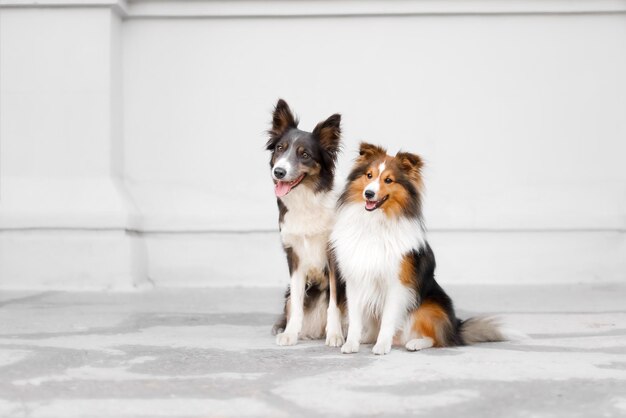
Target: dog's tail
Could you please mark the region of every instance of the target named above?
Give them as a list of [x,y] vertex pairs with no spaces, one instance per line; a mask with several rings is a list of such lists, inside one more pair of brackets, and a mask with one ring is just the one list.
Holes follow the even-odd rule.
[[513,341],[528,338],[525,334],[514,330],[506,329],[501,327],[497,319],[493,317],[474,317],[460,322],[458,330],[463,344],[468,345],[484,342],[490,342]]

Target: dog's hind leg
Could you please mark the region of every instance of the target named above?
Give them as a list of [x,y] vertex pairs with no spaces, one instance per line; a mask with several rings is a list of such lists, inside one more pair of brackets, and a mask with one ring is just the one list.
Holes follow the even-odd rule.
[[[339,308],[338,297],[338,288],[336,272],[333,257],[329,255],[330,267],[328,270],[329,290],[329,298],[327,311],[326,328],[326,345],[333,347],[339,347],[344,343],[344,339],[342,329],[342,315]],[[342,290],[345,295],[345,289],[342,289]],[[339,284],[339,286],[343,286],[343,284]]]
[[304,318],[302,328],[299,336],[303,339],[320,339],[324,337],[324,332],[327,319],[327,310],[328,302],[326,289],[322,289],[316,284],[307,286],[304,302]]
[[288,320],[290,292],[290,288],[288,287],[285,293],[285,302],[284,306],[283,311],[279,318],[277,319],[272,328],[272,335],[276,335],[283,332],[286,326]]
[[285,328],[287,323],[287,319],[285,314],[281,314],[281,315],[277,320],[272,327],[272,335],[276,335],[283,332]]

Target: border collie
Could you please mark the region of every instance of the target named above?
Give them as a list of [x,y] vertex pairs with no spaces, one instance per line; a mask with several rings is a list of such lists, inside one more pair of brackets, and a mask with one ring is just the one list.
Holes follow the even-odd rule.
[[310,133],[298,129],[298,121],[293,115],[287,103],[281,98],[274,108],[272,126],[266,147],[271,153],[270,165],[279,212],[279,226],[281,239],[286,256],[290,275],[290,284],[285,295],[284,312],[272,329],[278,345],[296,345],[299,336],[304,339],[318,339],[326,336],[326,345],[339,347],[344,342],[341,319],[342,315],[338,308],[335,283],[329,280],[328,252],[328,241],[334,220],[337,196],[333,191],[335,165],[340,146],[340,114],[335,114],[321,122]]
[[435,280],[435,257],[426,240],[422,214],[422,161],[419,156],[401,151],[393,157],[388,155],[384,148],[362,142],[359,155],[348,178],[345,189],[339,199],[337,217],[331,236],[331,244],[338,270],[335,274],[345,281],[348,309],[349,324],[347,340],[340,350],[344,353],[358,353],[360,343],[375,343],[372,350],[374,354],[388,354],[393,345],[403,344],[409,352],[435,347],[464,345],[479,342],[504,341],[503,335],[491,319],[474,318],[464,321],[456,317],[452,301]]

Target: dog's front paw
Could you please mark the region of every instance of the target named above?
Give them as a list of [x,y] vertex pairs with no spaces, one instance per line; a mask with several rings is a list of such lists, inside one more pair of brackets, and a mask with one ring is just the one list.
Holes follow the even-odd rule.
[[377,342],[372,349],[372,353],[378,355],[383,355],[388,354],[391,350],[391,342]]
[[278,334],[276,337],[276,343],[280,346],[289,346],[294,345],[296,344],[298,339],[298,334],[296,333],[292,333],[285,332]]
[[359,342],[353,341],[348,340],[341,348],[341,352],[345,354],[356,353],[359,351],[359,346],[360,346]]
[[330,347],[340,347],[344,343],[344,339],[342,334],[340,333],[331,333],[333,334],[328,334],[326,337],[326,345]]

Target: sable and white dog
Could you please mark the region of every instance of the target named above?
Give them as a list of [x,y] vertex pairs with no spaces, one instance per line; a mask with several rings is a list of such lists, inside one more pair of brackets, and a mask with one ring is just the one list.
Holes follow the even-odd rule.
[[334,281],[329,280],[328,241],[334,220],[337,196],[333,191],[335,164],[340,145],[340,114],[335,114],[321,122],[310,132],[298,130],[298,122],[285,101],[280,99],[275,107],[267,148],[272,152],[270,163],[279,212],[279,226],[282,243],[286,254],[290,276],[290,284],[285,295],[284,313],[274,326],[273,331],[278,345],[295,345],[298,338],[315,339],[326,337],[326,345],[339,347],[343,342],[341,314],[337,304],[337,288]]
[[348,182],[339,200],[337,218],[331,237],[331,244],[335,261],[333,271],[345,281],[349,321],[347,340],[340,350],[344,353],[358,353],[360,343],[374,343],[373,354],[388,354],[393,344],[401,344],[411,351],[434,347],[441,347],[504,340],[503,336],[492,320],[473,318],[462,322],[456,317],[452,301],[435,280],[435,257],[426,240],[422,216],[422,161],[418,155],[401,152],[392,157],[387,154],[385,149],[362,142],[359,156],[348,178]]

